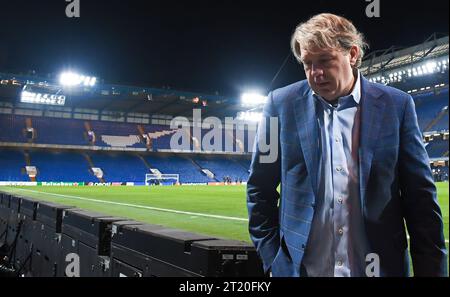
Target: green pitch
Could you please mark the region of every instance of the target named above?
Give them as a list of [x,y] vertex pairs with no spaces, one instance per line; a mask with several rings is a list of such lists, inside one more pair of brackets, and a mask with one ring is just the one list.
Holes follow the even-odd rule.
[[[1,191],[6,191],[26,196],[90,210],[115,216],[125,217],[144,222],[162,225],[217,237],[246,241],[250,241],[247,229],[247,215],[245,191],[245,186],[173,186],[163,187],[155,186],[153,187],[0,187]],[[437,183],[439,201],[443,214],[446,241],[449,237],[448,229],[449,219],[448,213],[449,203],[448,183]]]
[[217,237],[246,241],[250,241],[247,229],[247,215],[245,191],[245,186],[177,186],[129,187],[122,186],[118,187],[0,187],[0,190],[25,196],[90,210],[115,216],[124,217],[143,222],[162,225]]

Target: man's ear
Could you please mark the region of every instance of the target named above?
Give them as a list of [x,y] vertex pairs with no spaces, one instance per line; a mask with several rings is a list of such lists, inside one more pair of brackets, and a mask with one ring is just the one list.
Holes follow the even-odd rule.
[[360,48],[354,45],[350,48],[350,63],[353,68],[356,64],[360,53],[359,49]]

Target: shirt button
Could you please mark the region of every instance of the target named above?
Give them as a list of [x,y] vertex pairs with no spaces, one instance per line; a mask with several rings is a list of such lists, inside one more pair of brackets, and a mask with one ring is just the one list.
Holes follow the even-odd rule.
[[343,264],[342,261],[337,261],[337,265],[340,266],[344,265]]
[[343,202],[343,198],[341,197],[340,198],[339,196],[338,201],[341,205]]
[[338,143],[340,142],[340,139],[339,138],[335,138],[335,142]]
[[336,171],[340,172],[341,170],[342,172],[342,167],[338,166],[337,168],[336,166]]
[[342,228],[339,228],[338,232],[341,236],[344,232]]

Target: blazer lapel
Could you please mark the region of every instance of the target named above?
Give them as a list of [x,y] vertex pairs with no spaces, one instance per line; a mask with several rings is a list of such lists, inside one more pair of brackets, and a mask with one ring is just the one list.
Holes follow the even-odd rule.
[[360,191],[361,207],[364,214],[365,206],[365,198],[366,188],[371,168],[374,150],[374,147],[377,141],[381,125],[385,104],[383,100],[376,100],[382,95],[377,93],[372,89],[371,89],[368,81],[364,77],[362,80],[361,96],[361,122],[359,154],[359,169]]
[[315,196],[317,196],[318,180],[318,171],[320,151],[318,125],[314,98],[311,89],[307,87],[307,90],[297,98],[294,103],[294,108],[297,130],[299,137],[302,151],[304,156],[307,169],[311,180],[312,186]]

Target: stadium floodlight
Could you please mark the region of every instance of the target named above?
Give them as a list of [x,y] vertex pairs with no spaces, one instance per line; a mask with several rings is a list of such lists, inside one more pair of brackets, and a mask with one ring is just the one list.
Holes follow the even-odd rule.
[[96,81],[95,77],[86,76],[71,72],[64,72],[60,75],[60,79],[59,81],[62,86],[66,86],[71,87],[78,86],[82,85],[87,87],[87,86],[91,87],[95,85]]
[[89,86],[94,86],[96,83],[96,79],[97,81],[96,77],[91,77],[90,81],[89,82]]
[[259,94],[255,92],[251,93],[243,93],[241,97],[241,101],[243,106],[257,106],[265,104],[267,100],[267,96],[264,96]]
[[437,65],[436,62],[432,61],[434,62],[429,62],[426,64],[426,68],[427,68],[429,72],[433,72],[436,68]]

